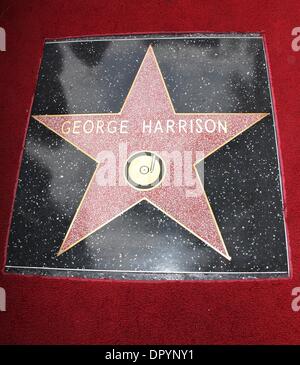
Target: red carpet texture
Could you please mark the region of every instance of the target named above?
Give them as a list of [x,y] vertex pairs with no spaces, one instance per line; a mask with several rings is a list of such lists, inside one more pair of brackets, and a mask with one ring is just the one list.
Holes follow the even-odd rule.
[[[0,123],[1,127],[0,142],[1,163],[0,168],[0,261],[1,265],[0,284],[7,292],[7,312],[0,312],[0,343],[19,344],[252,344],[300,344],[300,313],[292,310],[292,289],[300,286],[300,183],[299,155],[300,151],[300,53],[292,50],[292,30],[300,25],[300,8],[298,0],[279,1],[213,0],[109,1],[48,0],[27,2],[14,0],[1,0],[0,11],[0,26],[6,30],[7,40],[7,51],[0,53],[1,76]],[[284,176],[285,203],[292,277],[285,280],[184,282],[130,282],[30,277],[4,274],[5,256],[9,223],[23,144],[41,56],[44,39],[112,34],[182,32],[260,32],[264,34],[269,59],[279,138],[282,168]]]

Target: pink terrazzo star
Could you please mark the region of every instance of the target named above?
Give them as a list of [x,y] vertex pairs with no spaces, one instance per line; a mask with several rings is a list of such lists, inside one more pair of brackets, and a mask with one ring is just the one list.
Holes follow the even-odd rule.
[[[34,118],[95,160],[98,164],[62,244],[58,254],[63,253],[124,212],[142,200],[147,200],[226,258],[230,259],[211,207],[205,192],[194,196],[187,196],[185,186],[166,186],[162,184],[150,191],[139,191],[126,183],[122,185],[120,180],[113,186],[102,186],[97,179],[97,175],[102,167],[102,162],[99,158],[99,153],[105,150],[112,151],[119,161],[119,143],[126,143],[129,155],[136,151],[194,151],[202,151],[204,158],[211,154],[238,135],[266,116],[266,113],[212,113],[176,113],[168,93],[153,50],[150,45],[123,106],[120,113],[68,115],[39,115]],[[169,133],[160,132],[145,134],[142,125],[143,121],[161,121],[162,126],[169,120],[174,120],[175,126],[181,123],[180,120],[190,121],[198,119],[203,121],[209,119],[216,123],[220,120],[226,123],[227,132],[209,132],[195,133],[185,132],[174,127],[173,131]],[[109,122],[114,121],[113,125],[120,126],[122,121],[126,120],[126,129],[108,132],[105,127]],[[200,187],[201,183],[192,167],[192,171]],[[81,129],[85,122],[85,130]]]

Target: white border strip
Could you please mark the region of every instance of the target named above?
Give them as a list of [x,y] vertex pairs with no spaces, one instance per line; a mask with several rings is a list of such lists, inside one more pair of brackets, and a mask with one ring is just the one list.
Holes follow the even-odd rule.
[[111,38],[107,38],[104,36],[99,39],[88,38],[86,39],[82,38],[81,40],[58,40],[50,41],[52,40],[45,41],[45,44],[68,43],[80,43],[93,42],[114,41],[132,41],[155,40],[162,40],[185,39],[185,40],[192,39],[242,39],[261,39],[261,36],[225,36],[227,35],[221,36],[187,36],[189,35],[184,36],[180,36],[166,37],[162,35],[161,37],[143,37],[143,35],[137,35],[137,37],[131,37],[123,38],[124,36],[118,38],[118,36]]
[[261,272],[212,272],[214,271],[206,272],[199,271],[195,272],[190,272],[168,271],[152,271],[130,270],[117,270],[95,269],[85,269],[63,268],[40,267],[17,266],[13,266],[7,265],[6,268],[32,269],[50,270],[67,271],[75,271],[98,272],[114,272],[137,273],[149,273],[172,274],[288,274],[288,272],[286,271]]
[[266,54],[265,43],[265,38],[261,37],[262,39],[262,43],[265,60],[266,69],[267,73],[268,85],[269,95],[271,104],[272,114],[273,126],[276,146],[277,164],[279,176],[280,191],[281,195],[281,200],[282,216],[284,228],[285,236],[285,241],[287,260],[288,272],[289,277],[290,275],[290,256],[287,235],[287,229],[285,220],[284,203],[283,187],[282,178],[282,173],[280,163],[279,152],[278,139],[276,127],[276,122],[277,118],[273,103],[273,96],[271,88],[271,81],[270,77],[269,68],[268,58]]

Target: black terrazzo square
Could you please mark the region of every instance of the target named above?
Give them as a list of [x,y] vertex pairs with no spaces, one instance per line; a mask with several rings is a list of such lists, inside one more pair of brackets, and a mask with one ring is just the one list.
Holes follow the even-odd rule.
[[263,40],[259,34],[230,34],[218,35],[189,34],[185,35],[155,35],[46,41],[31,115],[64,114],[115,113],[120,111],[147,50],[151,44],[175,109],[179,113],[244,113],[267,113],[271,114],[204,159],[204,187],[231,260],[225,258],[147,201],[142,201],[61,255],[57,254],[96,167],[96,162],[32,117],[29,123],[19,177],[9,238],[6,271],[27,274],[125,279],[177,279],[181,280],[269,278],[289,277],[287,242],[282,204],[282,191],[274,113]]

